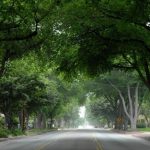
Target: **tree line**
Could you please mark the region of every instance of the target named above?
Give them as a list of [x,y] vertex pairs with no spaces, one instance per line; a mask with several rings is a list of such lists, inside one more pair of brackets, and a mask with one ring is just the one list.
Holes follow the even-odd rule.
[[[85,92],[82,93],[79,84],[78,90],[72,90],[66,82],[62,78],[70,79],[71,78],[78,83],[75,79],[78,76],[95,78],[104,74],[104,78],[108,76],[104,73],[119,71],[115,76],[123,76],[118,81],[110,79],[102,80],[100,84],[107,81],[107,87],[103,86],[103,94],[111,87],[110,91],[102,96],[102,101],[104,105],[107,100],[109,106],[109,101],[118,111],[116,116],[127,118],[135,129],[136,112],[137,114],[140,105],[146,108],[148,102],[145,106],[139,96],[139,89],[143,86],[142,90],[146,88],[149,93],[150,85],[150,49],[149,36],[150,32],[149,13],[150,8],[149,0],[145,0],[141,2],[138,0],[80,0],[73,1],[63,0],[35,0],[28,1],[22,0],[18,1],[10,0],[2,0],[0,3],[1,14],[0,15],[0,94],[0,112],[5,114],[6,118],[5,122],[8,128],[16,127],[14,119],[18,116],[22,130],[26,129],[25,122],[28,122],[28,118],[29,114],[36,115],[40,115],[35,119],[40,124],[36,126],[45,126],[45,115],[50,119],[50,126],[52,126],[54,116],[62,113],[64,116],[68,102],[72,99],[70,107],[78,106],[72,101],[77,101],[72,97],[77,97],[79,103],[83,103]],[[123,75],[119,72],[126,72],[129,76],[126,80],[132,79],[132,82],[122,83],[125,80]],[[108,117],[112,117],[113,113],[110,112],[112,108],[108,107]],[[119,84],[127,88],[120,87]],[[60,76],[56,75],[60,72]],[[97,96],[96,92],[93,96]]]

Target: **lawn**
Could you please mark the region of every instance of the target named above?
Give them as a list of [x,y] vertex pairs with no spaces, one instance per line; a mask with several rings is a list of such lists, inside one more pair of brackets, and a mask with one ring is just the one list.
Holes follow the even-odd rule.
[[136,130],[141,131],[143,131],[150,132],[150,128],[139,128]]

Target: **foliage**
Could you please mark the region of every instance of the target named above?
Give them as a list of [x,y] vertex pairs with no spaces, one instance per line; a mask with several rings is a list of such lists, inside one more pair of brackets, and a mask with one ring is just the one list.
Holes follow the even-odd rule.
[[[109,122],[110,122],[115,125],[115,128],[121,129],[126,126],[127,126],[128,119],[123,106],[123,102],[122,102],[118,92],[114,87],[114,86],[122,92],[122,96],[124,97],[124,103],[129,110],[129,99],[128,94],[129,88],[127,87],[130,87],[130,97],[133,101],[132,102],[132,106],[134,106],[132,109],[133,110],[135,109],[134,103],[135,105],[134,99],[136,83],[138,82],[138,79],[136,78],[136,74],[132,73],[122,73],[124,72],[113,70],[115,71],[109,72],[111,73],[104,74],[92,80],[89,80],[85,85],[85,87],[89,93],[87,95],[88,101],[89,101],[87,105],[88,109],[89,109],[88,116],[92,118],[97,118],[97,120],[104,118]],[[141,83],[139,92],[140,91],[138,95],[139,97],[139,107],[141,106],[143,101],[144,101],[145,89],[145,85],[144,87]],[[120,123],[118,120],[118,118],[123,118],[123,119]]]
[[95,99],[95,102],[93,99],[90,103],[89,106],[91,114],[97,118],[99,118],[103,116],[104,117],[109,121],[113,121],[111,122],[115,121],[116,113],[110,103],[106,101],[106,99],[102,97],[99,97],[99,99]]
[[6,138],[11,135],[12,136],[17,136],[25,134],[21,131],[23,130],[17,129],[9,130],[5,128],[1,128],[0,126],[0,138]]
[[[18,109],[23,107],[23,105],[25,105],[32,100],[38,100],[37,97],[38,96],[40,102],[40,93],[42,88],[44,88],[44,85],[40,82],[36,76],[17,76],[19,77],[15,77],[1,78],[1,100],[0,98],[1,102],[2,106],[1,105],[1,110],[4,109],[3,113],[4,112],[5,112],[9,106],[13,108],[18,110]],[[19,107],[14,107],[17,106]],[[38,93],[35,93],[36,92]]]
[[137,128],[146,128],[146,124],[144,123],[137,123]]
[[[59,34],[55,34],[60,43],[62,43],[55,48],[54,53],[57,52],[56,56],[56,60],[57,66],[59,63],[59,70],[60,70],[68,74],[77,74],[80,72],[85,72],[89,75],[95,76],[108,71],[115,69],[127,71],[135,70],[138,74],[140,78],[148,88],[150,87],[149,78],[150,71],[149,68],[150,59],[149,54],[150,45],[149,40],[150,29],[149,24],[149,5],[148,0],[144,0],[144,2],[140,2],[136,0],[129,1],[127,0],[109,0],[98,1],[76,0],[78,1],[71,2],[64,5],[58,14],[54,23]],[[58,21],[60,22],[58,25]],[[61,44],[61,48],[59,47]]]
[[[43,114],[47,119],[51,118],[51,120],[62,118],[67,120],[77,120],[78,116],[77,112],[80,105],[84,104],[88,95],[91,100],[88,106],[91,110],[90,114],[94,121],[96,117],[104,122],[106,118],[112,121],[118,115],[116,110],[121,107],[121,103],[118,104],[118,93],[110,86],[110,82],[120,89],[126,99],[127,84],[131,86],[131,94],[133,95],[135,84],[141,80],[150,89],[150,36],[149,14],[150,7],[149,0],[145,0],[141,2],[138,0],[79,0],[72,1],[64,0],[42,0],[32,0],[28,1],[22,0],[18,1],[2,0],[0,2],[1,15],[0,20],[0,112],[4,113],[7,119],[16,127],[16,119],[18,112],[25,110],[29,116]],[[80,73],[84,73],[93,77],[97,76],[97,78],[85,84],[81,83],[79,78],[74,79],[72,83],[68,83],[63,80],[64,75],[73,76],[80,76],[82,81],[88,77]],[[140,106],[144,100],[143,95],[145,88],[140,81]],[[148,115],[149,103],[144,101],[142,108],[142,113]],[[60,76],[53,71],[56,69],[61,72]],[[99,74],[108,73],[99,77]]]
[[149,132],[150,130],[150,128],[139,128],[138,131],[143,131],[141,132],[145,131],[143,132]]
[[75,127],[77,128],[82,122],[79,118],[79,105],[77,99],[73,99],[71,100],[66,104],[63,106],[62,111],[60,115],[60,117],[61,117],[63,118],[65,122],[65,126],[69,128],[73,128]]
[[[28,1],[24,0],[16,1],[6,0],[2,0],[0,3],[1,14],[0,23],[0,56],[0,76],[4,75],[8,65],[10,61],[22,57],[30,52],[35,50],[36,54],[41,55],[41,59],[43,59],[42,56],[44,56],[44,48],[41,52],[41,48],[46,46],[48,43],[48,37],[51,37],[51,32],[53,32],[53,26],[51,26],[52,19],[52,15],[54,11],[59,4],[57,4],[54,0],[48,1],[50,0],[42,0],[44,1],[36,0],[38,1],[32,0]],[[50,47],[49,50],[50,52]]]
[[24,134],[21,129],[14,129],[10,131],[12,136],[15,136],[24,135]]
[[4,128],[0,128],[0,138],[7,138],[10,133],[10,131],[9,130]]

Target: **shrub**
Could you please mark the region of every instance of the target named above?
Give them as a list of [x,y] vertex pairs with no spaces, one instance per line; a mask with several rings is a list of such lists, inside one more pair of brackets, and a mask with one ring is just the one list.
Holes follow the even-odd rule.
[[21,129],[12,129],[11,131],[11,135],[15,136],[22,135],[23,135],[23,133]]
[[4,128],[0,128],[0,138],[6,138],[10,135],[10,131]]
[[146,128],[146,124],[144,123],[138,123],[137,126],[137,128]]
[[0,128],[4,127],[5,122],[4,124],[4,118],[0,117]]

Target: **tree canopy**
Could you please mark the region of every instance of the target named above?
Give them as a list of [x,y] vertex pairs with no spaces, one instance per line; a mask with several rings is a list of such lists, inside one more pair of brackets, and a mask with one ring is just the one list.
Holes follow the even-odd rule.
[[[6,126],[11,129],[16,119],[23,130],[28,127],[29,118],[34,122],[34,126],[40,128],[48,126],[59,125],[64,123],[68,126],[77,126],[79,120],[78,111],[80,106],[86,103],[88,95],[91,100],[88,106],[94,121],[95,118],[115,122],[117,117],[126,116],[132,121],[130,113],[133,114],[131,110],[135,110],[135,104],[139,98],[139,104],[142,108],[142,112],[148,116],[148,112],[143,110],[149,103],[144,101],[143,94],[146,87],[139,81],[142,81],[150,91],[150,20],[149,16],[150,12],[150,4],[149,0],[145,0],[141,1],[137,0],[41,0],[1,0],[0,3],[0,81],[0,112],[5,114],[6,118]],[[63,78],[66,77],[72,77],[69,83]],[[94,80],[85,83],[83,82],[90,77]],[[125,106],[131,111],[122,111]],[[138,94],[138,89],[140,89],[140,94]]]
[[73,74],[79,72],[86,72],[90,75],[98,75],[105,72],[115,69],[127,71],[135,70],[138,74],[140,78],[145,84],[149,89],[150,85],[149,83],[150,79],[149,60],[150,46],[149,39],[150,35],[149,18],[149,1],[147,0],[140,2],[137,0],[110,0],[94,1],[78,0],[73,2],[67,3],[60,11],[58,18],[55,23],[61,22],[55,27],[59,33],[55,36],[60,39],[65,37],[65,40],[60,40],[64,46],[62,46],[58,53],[57,57],[59,58],[59,69],[65,72]]

